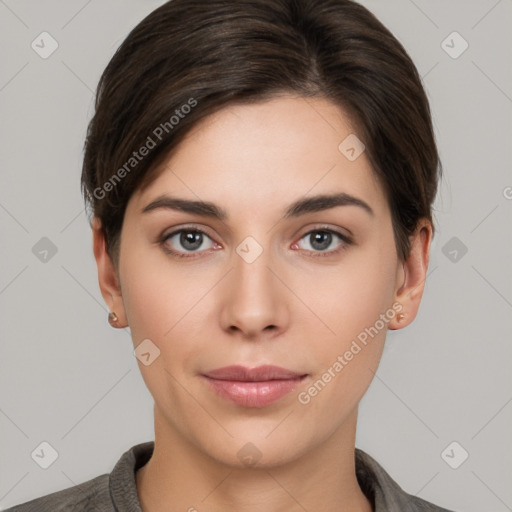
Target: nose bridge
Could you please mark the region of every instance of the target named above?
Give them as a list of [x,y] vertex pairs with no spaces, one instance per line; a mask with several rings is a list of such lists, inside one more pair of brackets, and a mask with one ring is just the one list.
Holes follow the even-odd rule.
[[275,256],[272,251],[270,237],[264,235],[260,235],[261,244],[254,236],[247,236],[236,246],[233,256],[233,269],[230,275],[226,299],[224,303],[223,322],[226,327],[236,326],[240,330],[248,334],[256,334],[271,325],[275,327],[282,327],[285,309],[282,285],[274,274]]
[[262,299],[267,296],[275,296],[275,278],[270,270],[275,259],[271,249],[270,237],[262,235],[258,236],[259,242],[255,236],[249,235],[241,241],[235,249],[233,278],[235,281],[235,287],[239,290],[246,294]]

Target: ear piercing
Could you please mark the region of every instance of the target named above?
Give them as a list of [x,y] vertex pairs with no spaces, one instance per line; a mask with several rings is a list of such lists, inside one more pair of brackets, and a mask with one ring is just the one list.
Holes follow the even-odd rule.
[[405,314],[403,313],[399,313],[397,316],[397,322],[398,322],[402,321],[405,317]]
[[118,321],[118,318],[115,312],[109,312],[108,319],[109,322],[112,327],[117,327],[116,325]]

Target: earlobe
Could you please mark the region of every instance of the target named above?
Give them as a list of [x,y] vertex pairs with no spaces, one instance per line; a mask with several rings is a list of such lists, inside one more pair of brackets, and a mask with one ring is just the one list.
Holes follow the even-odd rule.
[[397,291],[396,289],[394,300],[402,305],[401,318],[397,315],[389,324],[389,329],[393,330],[400,329],[410,324],[416,316],[419,308],[424,289],[429,260],[429,254],[432,232],[432,227],[430,222],[426,219],[421,219],[414,233],[410,238],[411,242],[409,255],[405,261],[400,263],[401,267],[397,273]]
[[122,328],[128,325],[126,318],[121,291],[115,267],[106,249],[104,234],[101,228],[101,222],[96,216],[91,223],[93,235],[93,250],[98,272],[98,283],[104,300],[108,307],[110,313],[108,319],[111,326],[118,328]]

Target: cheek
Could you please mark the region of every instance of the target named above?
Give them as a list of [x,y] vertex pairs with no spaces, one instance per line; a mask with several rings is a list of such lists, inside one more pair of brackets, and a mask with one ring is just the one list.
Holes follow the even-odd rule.
[[130,327],[135,344],[145,338],[162,340],[167,332],[186,314],[186,307],[197,293],[197,287],[186,286],[186,273],[180,270],[179,266],[169,261],[163,252],[152,247],[141,247],[127,235],[121,250],[123,300]]
[[[212,273],[194,269],[190,265],[188,269],[153,250],[144,254],[140,251],[127,252],[124,262],[123,299],[133,341],[135,348],[142,340],[149,339],[160,349],[159,364],[163,365],[174,375],[190,371],[201,348],[200,343],[205,336],[205,324],[211,321],[209,314],[205,309],[208,305],[208,293],[218,280]],[[144,373],[147,367],[140,367]]]
[[313,387],[306,389],[305,401],[311,400],[311,406],[318,414],[322,414],[323,407],[329,408],[328,404],[338,403],[340,408],[335,408],[338,414],[357,404],[369,385],[378,366],[383,349],[389,321],[395,316],[392,306],[396,269],[396,261],[393,246],[376,243],[373,249],[369,248],[350,256],[340,267],[318,281],[314,289],[309,288],[308,303],[323,323],[318,323],[325,334],[320,337],[309,337],[315,341],[312,355],[316,363]]
[[190,340],[196,337],[194,331],[199,324],[197,316],[200,312],[197,304],[204,292],[201,287],[191,286],[186,273],[178,271],[176,266],[153,259],[151,263],[141,255],[137,258],[135,254],[124,259],[123,299],[135,350],[144,340],[150,339],[152,344],[139,346],[150,348],[153,360],[147,365],[138,359],[138,365],[144,381],[156,404],[166,410],[172,410],[181,399],[179,382],[185,382],[184,375],[189,372],[197,355],[198,348]]
[[350,411],[354,410],[369,386],[377,370],[384,346],[387,329],[387,323],[380,315],[394,311],[387,307],[383,307],[383,290],[376,289],[375,283],[367,288],[356,283],[353,288],[348,281],[346,290],[338,293],[339,303],[323,310],[331,312],[325,317],[325,323],[329,325],[336,335],[330,333],[322,339],[310,337],[314,342],[314,348],[310,347],[314,370],[308,386],[302,389],[297,401],[306,407],[305,414],[310,418],[321,417],[323,422],[333,428],[345,420]]
[[338,267],[332,267],[329,272],[318,273],[310,278],[299,277],[295,288],[320,321],[317,326],[323,331],[322,337],[326,340],[332,339],[339,347],[343,347],[366,329],[374,325],[381,315],[391,307],[395,285],[396,263],[393,250],[388,247],[376,244],[374,248],[355,251],[342,261]]

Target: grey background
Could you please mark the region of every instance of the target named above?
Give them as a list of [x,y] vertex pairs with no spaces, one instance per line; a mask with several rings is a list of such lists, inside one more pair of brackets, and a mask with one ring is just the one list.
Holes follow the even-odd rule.
[[[107,311],[98,287],[90,235],[79,187],[83,139],[93,105],[93,91],[107,61],[132,27],[162,2],[146,0],[81,0],[53,1],[0,0],[0,46],[2,50],[0,74],[1,157],[0,220],[1,231],[0,300],[1,328],[0,386],[0,509],[77,484],[111,470],[122,453],[136,443],[153,439],[152,399],[140,375],[128,330],[113,330],[106,321]],[[428,279],[420,313],[412,325],[400,331],[390,331],[380,370],[361,404],[357,445],[372,454],[406,491],[452,509],[470,512],[512,510],[512,379],[511,375],[512,261],[511,225],[512,209],[512,114],[512,0],[366,0],[362,3],[372,10],[406,47],[423,77],[431,103],[445,175],[434,207],[437,231],[433,242]],[[30,46],[42,31],[48,31],[60,46],[51,56],[43,60]],[[42,469],[30,455],[45,440],[60,454],[48,469]],[[455,440],[469,453],[469,458],[454,470],[440,454]],[[455,59],[445,52],[447,43],[453,53],[463,48],[461,39],[448,39],[444,50],[441,43],[455,30],[470,44],[467,50]],[[39,240],[46,236],[58,250],[41,261],[48,242]],[[459,462],[462,451],[456,446],[449,460]]]

